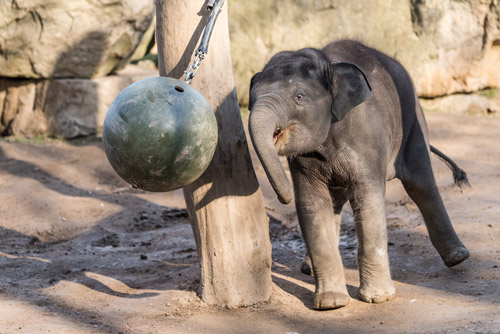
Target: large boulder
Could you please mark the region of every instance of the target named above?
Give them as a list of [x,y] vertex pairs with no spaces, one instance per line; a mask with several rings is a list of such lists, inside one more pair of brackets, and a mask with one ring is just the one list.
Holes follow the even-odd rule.
[[488,87],[500,87],[500,73],[497,69],[500,62],[500,6],[496,0],[363,0],[359,1],[343,0],[294,0],[270,1],[258,0],[252,1],[234,0],[229,3],[233,63],[239,96],[243,103],[247,102],[249,82],[252,74],[260,70],[273,54],[279,51],[311,47],[320,48],[332,40],[343,38],[356,38],[396,58],[407,68],[414,80],[418,95],[428,97],[440,96],[459,92],[469,92]]
[[421,99],[420,102],[424,110],[432,110],[453,113],[486,116],[500,116],[500,94],[497,89],[493,89],[471,94],[456,94],[430,99]]
[[146,70],[137,66],[131,65],[113,75],[93,79],[79,78],[49,79],[45,80],[0,78],[0,135],[10,135],[31,138],[41,135],[46,135],[68,139],[95,134],[100,131],[106,114],[115,97],[125,88],[136,81],[149,77],[159,76],[157,70]]
[[14,1],[0,1],[0,73],[0,77],[45,78],[90,78],[103,76],[126,64],[139,44],[143,35],[149,29],[154,13],[154,0],[16,0]]

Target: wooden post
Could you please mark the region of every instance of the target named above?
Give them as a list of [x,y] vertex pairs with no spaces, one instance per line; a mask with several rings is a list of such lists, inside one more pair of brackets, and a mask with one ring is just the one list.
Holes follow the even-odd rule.
[[[208,53],[192,83],[205,97],[214,111],[218,122],[219,140],[213,160],[206,172],[195,182],[183,189],[196,241],[201,270],[201,299],[209,304],[236,307],[269,300],[271,293],[271,247],[269,237],[269,228],[262,195],[253,168],[243,127],[236,94],[231,62],[227,10],[227,0],[215,24]],[[193,53],[197,47],[210,13],[205,9],[205,0],[156,0],[157,35],[160,75],[184,79],[184,72],[193,60]]]

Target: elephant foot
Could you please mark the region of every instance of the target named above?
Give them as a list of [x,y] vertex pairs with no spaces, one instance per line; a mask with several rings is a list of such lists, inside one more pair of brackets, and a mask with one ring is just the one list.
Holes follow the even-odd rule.
[[456,265],[462,262],[470,256],[469,251],[464,247],[458,247],[442,257],[444,262],[446,266],[451,267]]
[[337,309],[345,306],[349,304],[350,298],[347,293],[328,291],[330,292],[316,293],[313,302],[313,308],[317,310],[326,310]]
[[306,256],[301,264],[300,268],[301,272],[307,275],[314,276],[314,274],[312,268],[312,264],[309,256]]
[[380,285],[370,284],[362,285],[358,293],[359,298],[364,301],[370,303],[380,303],[393,300],[395,297],[395,288],[391,280],[388,284],[378,284]]

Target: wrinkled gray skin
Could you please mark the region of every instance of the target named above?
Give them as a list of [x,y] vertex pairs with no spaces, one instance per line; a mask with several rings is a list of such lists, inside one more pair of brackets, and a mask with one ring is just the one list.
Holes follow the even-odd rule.
[[428,136],[425,120],[410,77],[401,65],[393,59],[355,41],[345,40],[327,45],[323,50],[305,49],[294,52],[280,52],[273,57],[263,70],[252,78],[250,93],[250,132],[252,141],[269,179],[281,202],[287,204],[293,199],[292,189],[277,155],[287,155],[295,191],[295,200],[300,225],[307,247],[316,283],[313,306],[317,309],[333,309],[347,305],[349,301],[338,244],[339,238],[340,212],[344,204],[349,201],[353,209],[359,244],[358,259],[360,278],[359,298],[367,302],[383,302],[395,298],[395,290],[390,274],[387,249],[386,216],[384,201],[386,182],[394,178],[399,178],[423,215],[432,243],[447,266],[457,265],[468,257],[469,253],[457,236],[451,224],[435,182],[430,162]]

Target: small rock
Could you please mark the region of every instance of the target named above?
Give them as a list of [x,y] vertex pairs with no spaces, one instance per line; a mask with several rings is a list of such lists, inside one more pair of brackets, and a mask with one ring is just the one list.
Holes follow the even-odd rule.
[[162,212],[162,218],[167,220],[177,218],[188,218],[188,213],[186,209],[168,208]]
[[95,247],[102,247],[111,246],[115,248],[119,246],[120,245],[120,241],[119,237],[116,233],[112,233],[92,242],[92,246]]
[[32,238],[31,238],[28,244],[29,246],[33,246],[37,245],[40,241],[39,238],[35,237],[34,237]]

